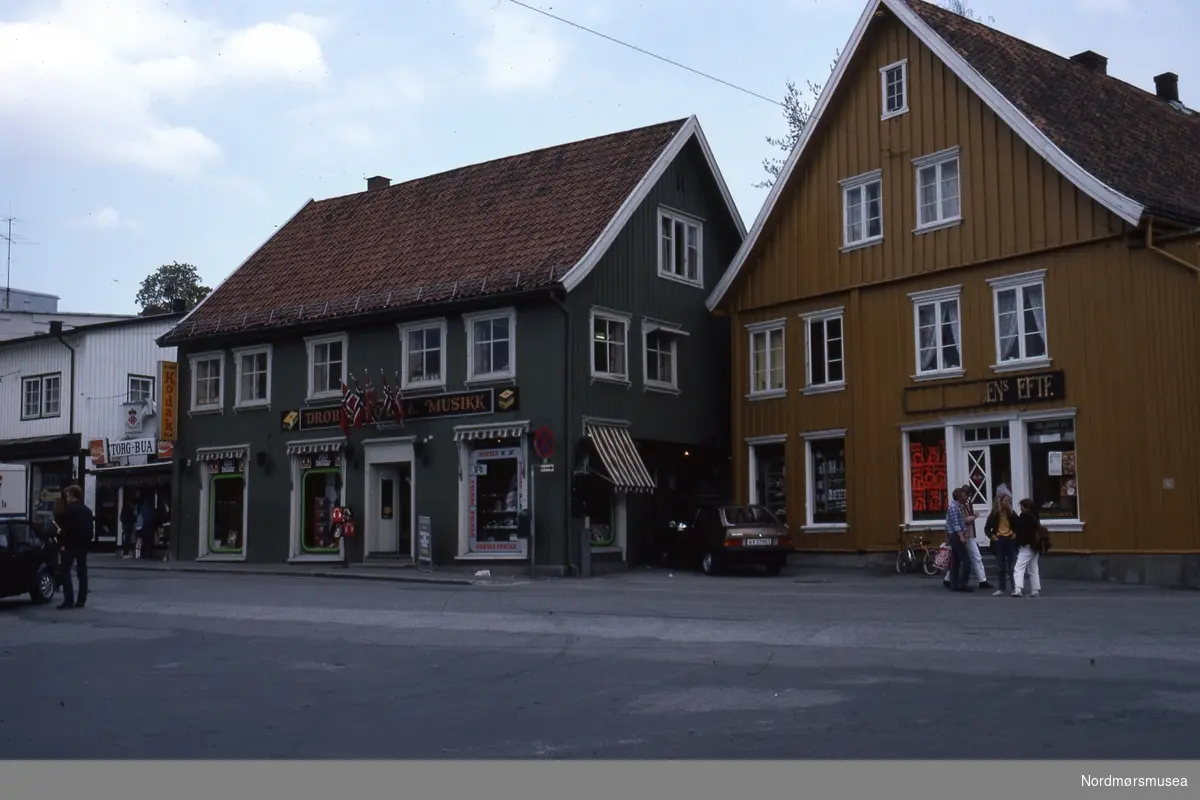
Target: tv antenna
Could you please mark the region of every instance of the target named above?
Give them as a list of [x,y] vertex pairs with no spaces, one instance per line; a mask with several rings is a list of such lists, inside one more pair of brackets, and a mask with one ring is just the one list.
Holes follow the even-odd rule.
[[14,244],[37,244],[18,234],[13,234],[13,222],[20,223],[24,221],[19,218],[10,216],[0,217],[0,223],[3,223],[6,229],[4,233],[0,233],[0,237],[6,241],[6,277],[3,307],[6,311],[11,309],[11,264],[12,248]]

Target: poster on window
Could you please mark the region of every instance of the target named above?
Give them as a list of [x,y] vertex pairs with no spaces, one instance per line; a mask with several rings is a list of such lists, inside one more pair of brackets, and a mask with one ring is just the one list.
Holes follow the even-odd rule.
[[469,550],[474,553],[483,553],[501,556],[525,555],[528,542],[518,537],[518,513],[527,506],[527,474],[522,449],[518,447],[500,447],[473,450],[468,458],[468,508]]
[[917,520],[935,520],[945,516],[948,489],[945,438],[941,429],[935,432],[915,432],[911,434],[908,455],[910,471],[910,490],[912,506],[912,519]]

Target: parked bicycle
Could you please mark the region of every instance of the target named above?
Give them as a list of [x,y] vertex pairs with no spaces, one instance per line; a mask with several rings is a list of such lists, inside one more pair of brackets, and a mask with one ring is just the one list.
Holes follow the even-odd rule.
[[936,576],[942,571],[935,563],[940,546],[934,544],[922,533],[911,533],[906,526],[902,526],[901,545],[896,557],[896,571],[900,574],[907,574],[917,569],[922,570],[926,576]]

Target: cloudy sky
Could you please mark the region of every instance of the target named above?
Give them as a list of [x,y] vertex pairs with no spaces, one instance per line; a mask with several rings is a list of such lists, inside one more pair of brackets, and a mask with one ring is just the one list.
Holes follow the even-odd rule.
[[[12,286],[60,295],[62,310],[132,313],[139,281],[163,262],[190,261],[211,286],[223,278],[310,197],[321,198],[362,190],[367,175],[382,174],[399,181],[531,149],[694,114],[698,115],[748,226],[764,200],[761,161],[774,154],[763,136],[784,131],[779,107],[500,0],[1,0],[0,5],[0,215],[21,218],[13,231],[25,239],[12,250]],[[823,79],[862,10],[862,0],[530,0],[531,4],[764,95],[780,97],[785,79]],[[1183,102],[1200,107],[1200,56],[1194,42],[1200,7],[1194,0],[971,0],[974,10],[997,27],[1065,55],[1091,48],[1109,57],[1109,73],[1152,91],[1153,74],[1178,72]]]

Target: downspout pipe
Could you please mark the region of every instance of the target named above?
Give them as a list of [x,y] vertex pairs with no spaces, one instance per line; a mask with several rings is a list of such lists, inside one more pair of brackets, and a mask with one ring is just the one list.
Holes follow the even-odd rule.
[[572,527],[572,490],[574,478],[574,435],[572,413],[574,406],[574,374],[573,370],[574,328],[572,312],[556,291],[549,296],[564,315],[565,332],[564,343],[564,424],[566,428],[563,435],[565,490],[564,529],[567,536],[567,565],[573,574],[582,577],[578,564],[572,557],[577,542]]
[[[1146,245],[1147,249],[1175,263],[1188,269],[1194,273],[1200,275],[1200,267],[1185,260],[1154,245],[1154,218],[1150,217],[1147,222]],[[1194,233],[1197,231],[1192,231],[1189,233]]]
[[[63,334],[62,322],[54,319],[50,324],[50,332],[70,353],[70,369],[69,390],[70,394],[69,407],[69,434],[76,434],[74,425],[75,419],[76,395],[76,348],[66,341]],[[85,478],[85,469],[83,452],[82,447],[76,454],[78,477],[82,489]]]

